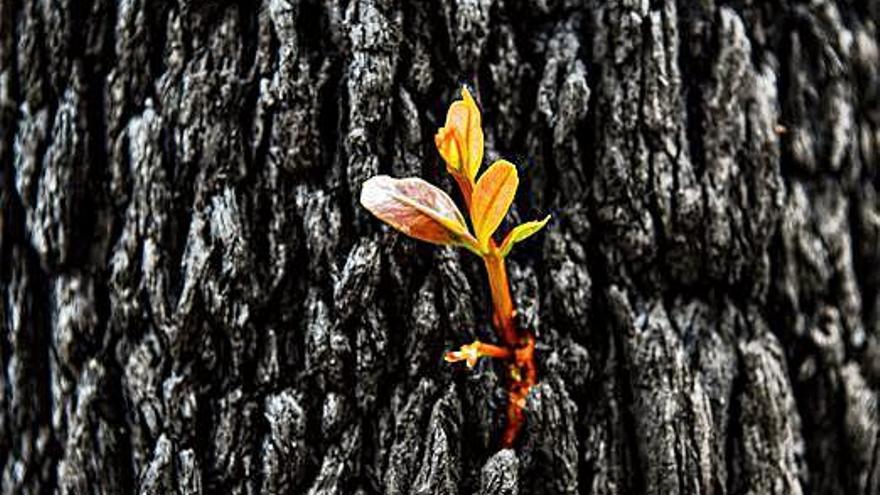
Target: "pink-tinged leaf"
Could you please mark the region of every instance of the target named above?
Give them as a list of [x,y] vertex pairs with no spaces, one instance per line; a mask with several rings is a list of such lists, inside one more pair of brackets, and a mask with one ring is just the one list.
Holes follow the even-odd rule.
[[380,175],[367,180],[363,185],[360,198],[361,204],[378,218],[403,233],[420,240],[442,245],[474,244],[473,237],[468,233],[464,218],[451,198],[442,190],[419,178],[396,179],[385,175]]
[[481,250],[485,251],[488,246],[488,242],[492,235],[503,220],[514,198],[518,184],[518,176],[515,166],[504,160],[498,160],[491,165],[478,180],[472,196],[471,211],[471,219],[474,227],[474,231]]
[[550,219],[550,214],[542,220],[526,222],[517,226],[511,230],[505,238],[500,247],[501,256],[507,256],[512,248],[514,244],[526,239],[543,228]]

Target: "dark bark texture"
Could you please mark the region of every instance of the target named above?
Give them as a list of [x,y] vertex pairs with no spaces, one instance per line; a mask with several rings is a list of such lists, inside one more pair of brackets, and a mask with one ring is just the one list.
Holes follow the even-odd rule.
[[[704,0],[366,0],[294,1],[0,0],[0,485],[3,493],[597,494],[879,494],[880,490],[880,195],[880,0]],[[470,84],[483,111],[488,160],[504,156],[518,165],[522,182],[511,220],[554,214],[546,230],[516,248],[508,264],[520,323],[537,331],[539,379],[527,402],[527,423],[514,449],[498,451],[505,406],[503,366],[484,359],[473,372],[442,362],[442,353],[477,338],[493,342],[487,280],[472,254],[417,243],[387,229],[357,204],[361,182],[374,175],[419,176],[453,190],[432,140],[462,83]]]

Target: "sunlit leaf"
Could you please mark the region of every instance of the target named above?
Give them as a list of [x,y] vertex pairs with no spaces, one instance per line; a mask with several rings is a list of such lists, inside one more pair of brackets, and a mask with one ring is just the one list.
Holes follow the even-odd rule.
[[452,199],[442,190],[419,178],[396,179],[385,175],[379,175],[364,182],[360,198],[361,204],[378,218],[405,234],[418,239],[437,244],[450,245],[474,243],[473,237],[468,233],[464,218]]
[[466,174],[472,183],[475,181],[483,158],[484,148],[484,137],[481,125],[481,113],[475,101],[466,87],[462,87],[463,104],[468,108],[468,118],[465,136],[465,140],[468,148],[468,155],[465,162],[466,170]]
[[454,102],[448,110],[444,127],[440,128],[435,136],[435,143],[440,153],[447,165],[447,170],[452,174],[459,174],[467,177],[470,182],[474,182],[482,160],[484,148],[484,138],[481,126],[481,117],[479,109],[466,87],[462,87],[462,99]]
[[498,160],[491,165],[478,181],[474,190],[471,206],[471,218],[474,228],[474,232],[479,243],[481,250],[485,251],[489,240],[504,218],[514,198],[518,184],[518,178],[517,171],[514,165],[504,160]]
[[505,238],[500,247],[501,255],[506,256],[508,255],[514,244],[526,239],[543,228],[550,219],[550,214],[542,220],[526,222],[515,227],[511,230]]

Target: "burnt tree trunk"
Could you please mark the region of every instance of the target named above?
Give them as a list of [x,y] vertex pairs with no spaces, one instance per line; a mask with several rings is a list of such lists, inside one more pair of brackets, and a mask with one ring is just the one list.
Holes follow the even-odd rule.
[[[880,5],[879,1],[449,0],[408,3],[391,0],[284,1],[0,0],[0,489],[1,493],[631,494],[880,494],[880,195]],[[497,451],[505,407],[503,366],[485,360],[473,372],[441,362],[442,352],[477,338],[493,342],[488,289],[481,265],[471,254],[419,244],[386,229],[356,203],[362,181],[376,174],[420,176],[452,190],[432,140],[462,82],[471,85],[483,111],[488,157],[515,161],[523,180],[512,217],[528,220],[552,212],[549,228],[514,251],[509,267],[521,323],[538,332],[539,383],[527,403],[527,424],[514,450]]]

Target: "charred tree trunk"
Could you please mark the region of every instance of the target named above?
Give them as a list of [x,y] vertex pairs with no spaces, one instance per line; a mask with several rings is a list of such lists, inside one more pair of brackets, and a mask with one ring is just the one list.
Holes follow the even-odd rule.
[[[225,2],[221,1],[0,0],[0,481],[3,493],[290,493],[866,494],[880,494],[880,196],[880,1],[465,0],[402,3],[390,0]],[[497,451],[504,415],[503,367],[484,360],[473,373],[442,362],[442,353],[476,337],[492,342],[489,295],[479,261],[468,253],[422,245],[389,231],[356,203],[362,181],[378,173],[422,176],[452,189],[431,139],[462,82],[472,85],[483,111],[488,158],[509,157],[524,177],[514,217],[555,216],[548,228],[513,254],[509,267],[521,324],[537,330],[540,383],[528,398],[526,427],[514,450]]]

